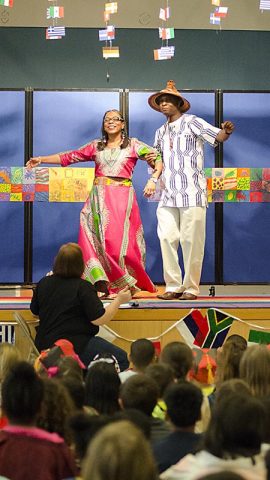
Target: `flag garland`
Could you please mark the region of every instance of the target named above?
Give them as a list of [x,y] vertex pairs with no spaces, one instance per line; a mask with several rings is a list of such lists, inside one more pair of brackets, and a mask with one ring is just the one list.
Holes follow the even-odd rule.
[[164,8],[160,8],[159,13],[159,18],[162,22],[162,26],[159,29],[159,37],[162,41],[161,47],[158,49],[154,49],[154,60],[167,60],[173,58],[175,53],[175,47],[170,45],[168,41],[175,38],[174,27],[168,27],[167,22],[171,16],[171,12],[169,4],[169,0],[166,0],[166,5]]
[[0,0],[0,5],[3,6],[9,7],[12,8],[13,6],[13,0]]
[[259,7],[262,12],[265,10],[270,10],[270,0],[260,0],[260,3]]
[[238,320],[238,319],[220,310],[212,308],[209,308],[204,316],[199,309],[195,309],[191,310],[188,315],[181,320],[177,326],[178,331],[189,346],[196,346],[202,348],[217,348],[223,345],[225,339],[234,320]]
[[46,16],[48,20],[52,20],[52,24],[47,27],[46,30],[46,40],[55,40],[62,39],[65,35],[65,26],[62,26],[58,25],[58,19],[60,19],[64,18],[64,7],[62,6],[57,5],[57,0],[47,0],[51,3],[53,3],[53,5],[48,6],[46,10]]
[[221,19],[223,19],[227,17],[228,11],[228,7],[222,6],[221,5],[221,0],[211,0],[212,7],[213,6],[215,6],[214,12],[211,12],[210,15],[210,24],[215,25],[219,25],[221,29]]
[[[110,15],[114,14],[118,12],[118,3],[114,1],[105,3],[104,14],[105,29],[99,30],[99,41],[104,41],[106,45],[102,47],[102,54],[104,59],[113,58],[119,58],[120,54],[118,45],[113,47],[112,42],[115,38],[115,26],[109,25],[110,19]],[[109,80],[109,74],[107,71],[107,80]]]

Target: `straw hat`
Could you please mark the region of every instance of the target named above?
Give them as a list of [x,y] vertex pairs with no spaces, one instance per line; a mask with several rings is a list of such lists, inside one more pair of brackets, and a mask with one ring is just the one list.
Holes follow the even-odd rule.
[[157,111],[160,111],[160,107],[157,101],[159,97],[165,94],[174,96],[176,97],[183,102],[181,106],[180,107],[180,111],[183,113],[190,109],[190,104],[181,94],[176,88],[175,83],[172,79],[167,82],[166,88],[154,94],[149,97],[148,102],[150,106],[151,107]]

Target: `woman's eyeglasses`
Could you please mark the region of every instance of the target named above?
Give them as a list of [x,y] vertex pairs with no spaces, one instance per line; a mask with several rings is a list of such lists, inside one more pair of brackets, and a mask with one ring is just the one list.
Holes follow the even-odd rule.
[[124,121],[123,118],[119,117],[115,117],[117,116],[110,118],[109,117],[104,119],[104,123],[115,122],[122,122]]

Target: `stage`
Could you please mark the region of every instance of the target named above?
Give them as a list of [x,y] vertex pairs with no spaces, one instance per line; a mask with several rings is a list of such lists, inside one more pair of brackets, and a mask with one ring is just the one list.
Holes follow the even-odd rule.
[[[101,335],[114,342],[129,352],[130,343],[137,338],[147,337],[160,343],[161,348],[169,342],[182,339],[176,325],[193,309],[199,309],[204,316],[209,308],[214,308],[227,313],[235,318],[229,333],[239,333],[248,339],[249,329],[270,332],[270,286],[252,286],[215,286],[216,296],[209,296],[210,286],[201,286],[202,293],[196,301],[183,301],[179,300],[167,301],[159,300],[156,295],[145,292],[138,293],[129,304],[122,305],[114,319],[110,323],[106,329],[102,329]],[[7,325],[16,325],[13,316],[15,310],[22,314],[34,336],[38,319],[32,315],[29,309],[32,293],[31,288],[23,288],[19,287],[13,288],[0,288],[0,323]],[[29,349],[26,340],[19,331],[19,327],[15,326],[15,335],[16,343],[25,355]],[[157,287],[160,294],[164,291],[164,287]],[[109,302],[104,300],[105,305]]]

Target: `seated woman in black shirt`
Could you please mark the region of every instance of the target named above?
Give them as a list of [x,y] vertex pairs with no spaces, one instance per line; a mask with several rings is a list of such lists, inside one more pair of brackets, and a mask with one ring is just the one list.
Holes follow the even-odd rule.
[[126,352],[118,347],[103,339],[96,336],[99,330],[99,326],[108,323],[115,315],[120,305],[131,300],[131,294],[128,287],[122,289],[106,309],[97,294],[95,287],[87,281],[81,278],[84,270],[84,263],[81,249],[77,243],[67,243],[60,248],[54,262],[53,274],[42,278],[38,283],[34,292],[30,307],[32,313],[39,316],[40,321],[35,341],[36,346],[40,351],[52,347],[55,341],[64,338],[72,342],[75,350],[87,367],[96,354],[111,353],[117,358],[121,370],[125,370],[129,364]]

